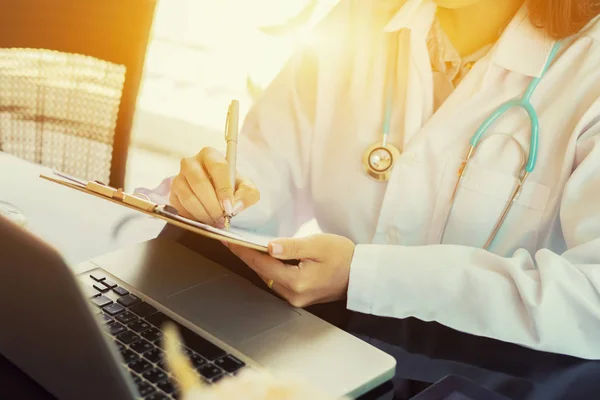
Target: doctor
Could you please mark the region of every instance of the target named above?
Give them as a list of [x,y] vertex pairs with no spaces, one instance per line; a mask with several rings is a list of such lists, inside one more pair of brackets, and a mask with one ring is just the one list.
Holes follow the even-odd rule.
[[[436,321],[457,330],[547,351],[594,359],[600,358],[600,87],[600,6],[596,0],[405,0],[343,0],[314,32],[314,41],[297,52],[250,111],[241,132],[236,190],[229,187],[225,157],[213,148],[203,148],[197,156],[182,160],[180,173],[163,186],[180,212],[204,222],[219,224],[225,212],[235,214],[232,225],[258,229],[283,238],[271,242],[268,255],[232,245],[229,249],[250,267],[277,293],[297,307],[345,299],[348,309],[378,316]],[[313,217],[325,233],[302,238],[286,238]],[[281,259],[301,259],[299,267],[286,266]]]

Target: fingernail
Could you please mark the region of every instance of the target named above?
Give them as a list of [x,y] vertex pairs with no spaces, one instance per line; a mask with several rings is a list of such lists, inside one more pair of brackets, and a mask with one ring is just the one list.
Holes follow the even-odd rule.
[[275,255],[279,255],[283,253],[283,248],[280,243],[272,242],[274,243],[270,243],[271,250],[271,254]]
[[231,201],[229,199],[222,201],[222,207],[226,214],[231,215],[232,215],[233,208],[232,205]]
[[240,200],[238,200],[235,204],[234,208],[233,209],[232,215],[236,215],[243,210],[244,206],[243,202]]

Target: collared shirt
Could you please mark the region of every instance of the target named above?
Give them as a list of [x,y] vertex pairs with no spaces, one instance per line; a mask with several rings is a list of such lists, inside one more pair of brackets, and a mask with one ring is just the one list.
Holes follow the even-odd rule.
[[430,32],[427,39],[427,44],[432,68],[434,93],[434,111],[438,109],[452,93],[456,87],[468,73],[474,64],[489,51],[492,46],[488,44],[475,52],[464,57],[457,51],[436,18],[432,24]]
[[[300,225],[315,217],[323,231],[349,237],[357,244],[351,263],[347,307],[354,311],[395,318],[413,317],[446,325],[457,330],[519,344],[531,348],[589,358],[600,358],[600,344],[596,334],[600,329],[600,200],[600,24],[595,21],[579,34],[565,41],[552,65],[543,73],[555,41],[530,23],[525,5],[516,15],[498,40],[474,66],[438,108],[427,40],[434,20],[436,4],[426,0],[408,0],[391,18],[370,1],[343,0],[315,31],[317,47],[301,49],[251,109],[241,131],[237,170],[254,181],[261,193],[261,202],[238,215],[233,222],[238,226],[280,236],[293,235]],[[472,136],[485,119],[506,102],[522,96],[533,79],[542,77],[531,99],[540,124],[537,161],[489,250],[482,249],[518,180],[519,168],[530,152],[531,124],[524,110],[513,109],[491,125],[466,174],[452,208],[450,202],[460,164],[466,153]],[[361,162],[366,148],[380,142],[384,111],[385,67],[388,54],[384,40],[391,32],[400,34],[397,80],[389,141],[401,150],[388,182],[377,182],[367,177]]]

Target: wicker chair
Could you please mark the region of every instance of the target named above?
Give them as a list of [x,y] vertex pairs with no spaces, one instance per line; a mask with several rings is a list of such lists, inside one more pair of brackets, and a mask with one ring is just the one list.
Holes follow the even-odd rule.
[[155,0],[0,0],[0,150],[86,179],[98,179],[117,187],[124,187],[129,139],[155,5]]

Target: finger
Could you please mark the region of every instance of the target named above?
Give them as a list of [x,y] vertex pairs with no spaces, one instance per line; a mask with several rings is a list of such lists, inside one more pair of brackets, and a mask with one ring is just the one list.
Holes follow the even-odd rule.
[[[181,209],[185,210],[193,218],[199,221],[207,223],[208,221],[216,222],[207,212],[202,204],[193,192],[185,178],[179,175],[173,179],[172,188],[172,195],[176,196],[176,201],[181,205]],[[180,210],[175,204],[174,206],[180,211]]]
[[284,238],[275,240],[269,243],[268,248],[269,254],[274,257],[285,260],[304,259],[320,260],[332,249],[327,249],[322,240],[319,240],[322,235],[312,235],[307,237],[295,238]]
[[[273,282],[270,289],[272,291],[284,299],[288,301],[288,302],[296,297],[296,294],[289,289],[273,279]],[[269,282],[272,278],[259,274],[257,274],[264,283],[268,286]]]
[[172,190],[170,194],[170,197],[169,204],[177,209],[177,213],[183,217],[190,219],[194,219],[194,216],[189,213],[181,203],[177,197],[176,193]]
[[226,214],[232,214],[233,210],[233,188],[230,179],[229,166],[224,156],[214,148],[206,147],[200,153],[200,158],[203,167],[209,176],[216,195],[222,207]]
[[230,243],[228,247],[232,252],[258,274],[265,276],[289,288],[298,277],[299,269],[295,266],[289,266],[274,258],[266,254],[259,251]]
[[192,191],[202,204],[204,208],[211,218],[216,221],[223,217],[223,209],[216,194],[212,183],[208,175],[197,160],[194,158],[184,158],[181,162],[181,173],[185,178]]
[[258,190],[252,181],[246,178],[242,177],[238,177],[236,181],[236,190],[234,196],[234,200],[233,215],[236,215],[244,209],[249,207],[257,203],[260,198],[260,194]]
[[[271,286],[271,290],[284,299],[291,305],[297,308],[302,308],[307,306],[313,304],[310,295],[303,293],[298,293],[274,281]],[[268,285],[269,279],[259,275],[260,278]]]

